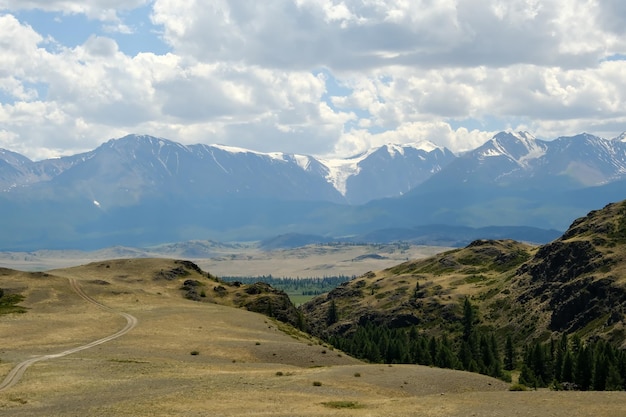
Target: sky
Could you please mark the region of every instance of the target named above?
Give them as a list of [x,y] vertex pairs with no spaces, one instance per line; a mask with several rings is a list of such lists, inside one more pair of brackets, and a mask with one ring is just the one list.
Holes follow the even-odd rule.
[[135,133],[167,138],[185,144],[221,144],[268,152],[278,151],[328,157],[346,157],[386,143],[405,144],[427,140],[456,152],[476,148],[501,130],[527,131],[544,140],[586,132],[611,139],[626,130],[626,1],[620,0],[91,0],[0,0],[0,146],[37,160],[91,150],[107,140]]

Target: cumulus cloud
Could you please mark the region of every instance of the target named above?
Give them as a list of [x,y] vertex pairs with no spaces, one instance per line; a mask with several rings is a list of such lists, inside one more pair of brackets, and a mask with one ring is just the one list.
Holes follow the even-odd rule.
[[[479,145],[500,129],[525,129],[546,138],[586,131],[612,137],[624,130],[626,103],[626,61],[609,59],[626,55],[626,10],[622,1],[554,0],[393,0],[389,1],[353,0],[181,1],[165,0],[0,0],[0,123],[0,145],[35,158],[90,149],[106,139],[133,132],[164,136],[186,143],[224,143],[258,150],[316,154],[353,154],[384,143],[429,140],[459,152]],[[20,21],[20,12],[27,10],[83,15],[102,26],[78,46],[67,46]],[[161,56],[148,49],[133,56],[126,55],[109,32],[131,33],[132,23],[125,21],[127,13],[141,9],[150,14],[153,29],[172,50]]]
[[165,28],[165,39],[177,50],[204,60],[231,60],[266,66],[308,68],[321,65],[337,70],[352,70],[393,65],[404,65],[434,67],[449,65],[465,67],[478,65],[505,66],[520,63],[578,66],[593,65],[605,43],[603,31],[596,28],[586,12],[595,6],[583,1],[489,0],[434,1],[430,0],[374,2],[369,0],[326,1],[300,0],[268,0],[261,3],[249,0],[235,2],[215,1],[201,8],[196,1],[187,1],[183,7],[175,0],[155,0],[153,20]]

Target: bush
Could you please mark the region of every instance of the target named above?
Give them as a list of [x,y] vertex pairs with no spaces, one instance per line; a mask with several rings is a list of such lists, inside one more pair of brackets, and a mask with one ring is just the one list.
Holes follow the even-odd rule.
[[314,386],[318,387],[323,385],[322,384],[320,381],[314,381],[313,383],[313,387]]
[[199,351],[198,350],[194,350],[189,353],[193,356],[195,356],[199,355]]
[[513,384],[509,389],[509,391],[526,391],[528,390],[527,386],[526,386],[522,384]]
[[331,401],[329,402],[323,402],[322,404],[327,407],[331,408],[335,408],[339,409],[343,408],[356,409],[365,407],[357,402],[351,401]]

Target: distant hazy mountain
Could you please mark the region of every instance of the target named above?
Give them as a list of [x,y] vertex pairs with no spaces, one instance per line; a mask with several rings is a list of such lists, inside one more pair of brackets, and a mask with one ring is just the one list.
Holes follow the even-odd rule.
[[620,179],[626,178],[626,143],[618,140],[609,140],[586,134],[569,137],[561,137],[552,141],[540,140],[525,132],[513,133],[501,132],[478,148],[458,158],[437,175],[433,175],[427,187],[433,188],[448,187],[453,184],[460,186],[472,185],[501,187],[534,188],[542,189],[558,187],[576,188],[601,185]]
[[346,238],[371,235],[374,231],[391,230],[399,236],[415,236],[415,227],[438,224],[479,228],[487,226],[525,226],[564,230],[573,219],[598,206],[623,199],[626,187],[626,135],[610,140],[587,134],[547,141],[540,140],[525,132],[509,133],[502,132],[475,150],[460,156],[427,142],[410,145],[386,145],[349,159],[324,160],[304,155],[268,153],[218,145],[183,145],[163,138],[135,135],[110,140],[92,151],[63,158],[34,161],[11,151],[0,150],[0,226],[4,232],[0,240],[0,249],[50,248],[55,247],[94,248],[115,245],[145,245],[192,239],[255,240],[278,235],[301,234]]
[[216,145],[184,145],[165,139],[148,136],[130,135],[123,138],[110,140],[91,152],[73,156],[34,162],[12,151],[0,150],[0,188],[5,191],[44,182],[46,188],[58,188],[82,193],[105,206],[122,206],[135,203],[145,196],[166,194],[193,193],[200,195],[223,196],[238,196],[244,198],[275,198],[291,200],[309,200],[356,204],[379,198],[398,196],[424,181],[455,158],[449,150],[426,143],[400,146],[389,145],[374,149],[355,158],[323,161],[310,156],[279,153],[262,153],[240,148]]
[[[626,142],[617,139],[609,140],[586,134],[546,141],[540,140],[525,132],[513,133],[501,132],[478,148],[457,158],[440,171],[399,199],[375,201],[369,204],[370,210],[378,210],[387,213],[389,219],[400,219],[404,221],[412,216],[419,219],[422,224],[452,224],[479,227],[490,225],[527,226],[564,230],[571,220],[598,206],[622,199],[626,194]],[[387,221],[387,227],[392,225],[393,221]]]
[[440,171],[455,159],[455,155],[446,148],[438,147],[428,141],[415,144],[403,145],[394,145],[390,144],[373,149],[361,155],[351,158],[339,160],[326,160],[320,161],[329,168],[328,179],[346,198],[350,204],[361,204],[377,199],[402,195]]

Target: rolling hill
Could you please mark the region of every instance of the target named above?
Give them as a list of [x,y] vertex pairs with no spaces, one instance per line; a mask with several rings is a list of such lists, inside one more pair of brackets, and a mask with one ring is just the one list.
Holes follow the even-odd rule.
[[[203,415],[342,416],[348,415],[447,416],[514,414],[521,410],[534,416],[547,413],[558,417],[591,415],[609,417],[622,415],[624,398],[621,393],[509,392],[505,383],[482,375],[414,365],[385,366],[364,363],[266,316],[229,306],[185,299],[184,282],[191,279],[204,283],[208,292],[216,281],[190,263],[165,259],[128,259],[104,261],[71,268],[32,273],[5,269],[1,271],[1,285],[7,294],[21,294],[26,312],[0,315],[0,332],[3,342],[0,352],[0,373],[5,375],[18,363],[45,355],[50,358],[31,365],[17,383],[0,392],[0,414],[15,416],[61,416],[78,415],[129,416]],[[59,355],[118,331],[125,323],[121,313],[135,317],[137,323],[130,331],[113,340],[65,355]],[[78,292],[69,284],[76,281]]]
[[[462,330],[463,302],[467,297],[479,312],[481,329],[494,332],[502,341],[507,334],[521,343],[550,340],[564,334],[578,333],[584,340],[601,338],[621,347],[626,347],[626,200],[591,212],[573,223],[566,233],[549,244],[534,246],[510,240],[477,240],[463,248],[445,252],[426,259],[409,261],[382,271],[365,274],[302,306],[313,333],[319,336],[348,335],[364,324],[371,323],[392,328],[406,328],[415,326],[427,335],[449,334],[457,338]],[[331,305],[337,310],[337,320],[329,325],[327,319]]]

